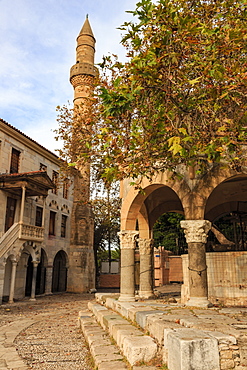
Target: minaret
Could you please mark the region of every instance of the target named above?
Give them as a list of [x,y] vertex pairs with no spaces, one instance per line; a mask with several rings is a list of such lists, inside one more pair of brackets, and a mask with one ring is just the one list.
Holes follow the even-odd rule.
[[70,81],[74,89],[74,104],[79,106],[83,104],[83,100],[89,96],[92,91],[92,86],[93,80],[96,75],[97,71],[96,67],[94,66],[95,44],[96,41],[93,34],[89,21],[87,17],[77,39],[76,58],[76,64],[72,66],[70,73]]
[[[94,230],[93,217],[91,208],[88,204],[89,196],[89,165],[78,169],[74,179],[74,192],[73,207],[71,217],[71,235],[68,280],[67,290],[73,292],[85,292],[91,289],[95,288],[95,267],[93,243],[93,234]],[[72,66],[70,73],[70,81],[74,89],[74,106],[83,110],[83,104],[93,91],[93,81],[97,71],[94,65],[95,45],[95,39],[89,21],[87,17],[77,39],[76,58],[76,64]]]

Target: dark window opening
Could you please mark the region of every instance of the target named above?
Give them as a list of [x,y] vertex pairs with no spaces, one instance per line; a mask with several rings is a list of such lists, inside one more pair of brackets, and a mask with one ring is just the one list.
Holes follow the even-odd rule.
[[35,226],[42,227],[42,220],[43,210],[42,208],[37,206],[36,209],[36,215]]
[[66,215],[62,215],[61,226],[61,237],[65,237],[66,235],[66,229],[67,217]]
[[55,226],[56,216],[56,212],[50,211],[49,229],[49,235],[55,235]]
[[64,199],[68,199],[68,195],[69,185],[68,179],[65,179],[63,183],[63,197]]
[[16,204],[16,199],[9,197],[7,197],[6,211],[5,220],[5,233],[14,223],[15,216]]
[[18,173],[19,171],[20,152],[21,151],[15,150],[17,149],[12,148],[11,158],[10,169],[10,173]]
[[54,171],[53,170],[52,176],[52,180],[55,186],[55,187],[56,188],[52,189],[52,193],[57,194],[58,186],[58,172]]

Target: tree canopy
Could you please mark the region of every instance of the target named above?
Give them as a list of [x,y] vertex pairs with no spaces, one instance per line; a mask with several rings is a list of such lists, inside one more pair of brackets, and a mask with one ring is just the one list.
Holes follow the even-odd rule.
[[195,166],[199,171],[215,163],[226,163],[234,168],[239,168],[244,158],[247,129],[247,9],[246,0],[159,0],[155,4],[150,0],[141,0],[136,5],[136,9],[132,12],[134,20],[123,24],[120,28],[123,32],[122,43],[126,49],[127,61],[122,63],[115,58],[105,57],[100,65],[100,77],[95,83],[95,94],[85,101],[84,114],[74,112],[69,115],[67,107],[61,108],[59,116],[60,128],[59,135],[66,139],[68,143],[71,139],[69,128],[74,127],[74,134],[77,138],[75,161],[90,161],[98,176],[108,181],[131,178],[135,184],[141,176],[151,176],[157,171],[168,169],[174,171],[178,165]]

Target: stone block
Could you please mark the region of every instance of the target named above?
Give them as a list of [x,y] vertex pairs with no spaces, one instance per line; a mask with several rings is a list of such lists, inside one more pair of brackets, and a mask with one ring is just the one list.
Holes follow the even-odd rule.
[[110,345],[92,346],[91,349],[91,353],[93,357],[94,357],[98,355],[106,355],[104,354],[110,355],[115,354],[119,354],[119,349],[115,346],[111,344]]
[[134,336],[132,337],[128,336],[124,338],[123,345],[123,352],[129,362],[132,366],[137,364],[140,360],[141,361],[147,362],[153,359],[157,353],[157,346],[153,339],[147,336]]
[[168,353],[168,366],[169,370],[220,370],[218,346],[217,340],[209,335],[200,330],[196,330],[183,328],[174,330],[167,333],[167,344],[166,342]]
[[119,360],[120,361],[103,362],[98,365],[98,370],[122,370],[127,369],[127,365],[123,361]]
[[105,306],[108,308],[113,309],[114,309],[114,305],[117,298],[108,297],[110,298],[106,298]]
[[234,361],[230,359],[226,359],[228,360],[222,360],[221,363],[221,370],[227,370],[234,369],[235,365]]
[[[120,316],[116,314],[110,314],[110,312],[108,312],[108,315],[104,315],[103,318],[103,325],[108,331],[109,329],[109,328],[110,322],[112,326],[113,322],[118,322],[120,320]],[[123,319],[122,319],[123,321],[125,320]]]
[[130,323],[129,325],[128,322],[129,321],[120,318],[117,320],[110,320],[108,323],[108,330],[110,335],[114,337],[114,333],[120,328],[124,326],[124,327],[128,326],[131,327]]
[[153,314],[147,316],[146,325],[146,329],[150,334],[151,336],[157,340],[159,344],[163,344],[164,336],[164,330],[167,329],[174,329],[182,327],[178,324],[171,322],[166,321],[163,315],[161,314]]
[[110,354],[104,353],[106,354],[99,354],[94,357],[94,360],[97,367],[99,368],[99,365],[104,362],[120,361],[124,359],[123,358],[121,355],[117,354]]
[[152,310],[154,309],[147,311],[137,311],[136,314],[136,322],[140,327],[144,329],[146,328],[146,324],[147,318],[149,315],[153,315],[155,312],[155,314],[164,313],[164,311],[156,310]]
[[136,328],[132,326],[132,328],[130,328],[124,329],[124,326],[121,327],[123,328],[121,328],[116,332],[114,340],[115,339],[117,343],[117,345],[121,348],[119,349],[123,349],[123,345],[125,338],[130,337],[130,338],[135,336],[144,336],[142,332],[141,332]]
[[128,317],[131,321],[135,322],[136,320],[136,314],[142,311],[147,311],[147,307],[145,306],[141,306],[139,307],[134,307],[129,309],[128,312]]

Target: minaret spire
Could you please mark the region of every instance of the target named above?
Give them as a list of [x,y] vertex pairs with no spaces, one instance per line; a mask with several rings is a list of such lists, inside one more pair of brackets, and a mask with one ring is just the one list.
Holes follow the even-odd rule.
[[76,57],[76,64],[72,66],[70,73],[70,81],[74,89],[74,104],[79,105],[84,102],[82,100],[89,96],[89,95],[92,90],[92,86],[93,80],[96,75],[97,71],[96,67],[94,66],[95,46],[96,41],[87,15],[86,19],[80,32],[77,38]]

